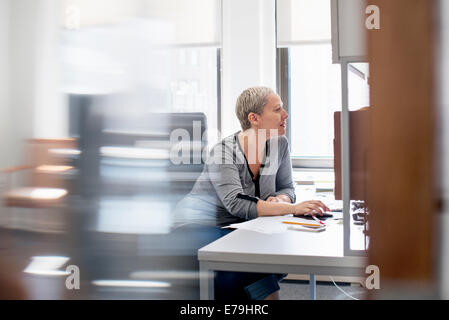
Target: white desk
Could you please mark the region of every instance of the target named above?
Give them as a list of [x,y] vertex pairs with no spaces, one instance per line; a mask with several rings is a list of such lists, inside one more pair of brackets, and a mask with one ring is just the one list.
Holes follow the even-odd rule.
[[230,271],[276,273],[311,274],[310,286],[311,298],[315,298],[316,283],[315,275],[364,276],[367,262],[365,257],[343,257],[343,226],[335,224],[327,227],[326,231],[318,233],[290,230],[284,233],[272,234],[267,234],[244,230],[236,230],[225,236],[205,246],[198,251],[198,258],[200,265],[200,299],[214,299],[214,282],[213,271]]

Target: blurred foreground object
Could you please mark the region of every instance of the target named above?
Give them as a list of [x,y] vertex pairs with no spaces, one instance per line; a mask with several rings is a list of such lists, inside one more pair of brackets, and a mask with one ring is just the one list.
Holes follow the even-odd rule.
[[0,263],[0,300],[13,300],[26,299],[26,295],[24,290],[19,281],[14,267],[5,263],[6,262],[2,261]]
[[[435,17],[437,12],[436,2],[421,0],[411,2],[406,0],[388,1],[377,0],[372,3],[378,5],[384,12],[381,29],[370,33],[371,99],[369,150],[368,164],[367,205],[370,209],[370,230],[371,236],[369,256],[369,263],[379,267],[381,275],[381,290],[370,290],[370,298],[393,299],[419,299],[436,297],[436,288],[437,252],[439,235],[435,223],[440,195],[437,176],[441,175],[436,165],[440,155],[436,142],[439,138],[436,123],[438,116],[436,105],[436,71],[435,52],[437,45],[435,38],[438,33]],[[414,55],[410,56],[412,50]]]
[[[26,165],[17,166],[0,171],[6,175],[5,191],[2,196],[5,209],[0,217],[0,224],[7,228],[43,232],[64,232],[66,227],[64,213],[57,209],[62,209],[68,192],[61,176],[74,168],[65,164],[65,159],[52,151],[64,149],[74,149],[76,144],[75,139],[33,139],[26,142]],[[13,208],[22,208],[14,211]]]
[[[22,283],[19,279],[20,275],[19,270],[13,261],[16,260],[6,253],[11,249],[12,245],[11,243],[11,239],[8,234],[7,230],[5,230],[0,227],[0,300],[11,300],[26,299],[27,297]],[[8,259],[5,257],[8,256]]]

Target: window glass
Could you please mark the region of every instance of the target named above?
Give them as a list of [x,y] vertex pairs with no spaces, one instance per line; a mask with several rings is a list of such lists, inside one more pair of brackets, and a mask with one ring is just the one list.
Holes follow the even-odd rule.
[[[165,0],[65,0],[62,5],[60,38],[61,60],[61,82],[63,92],[70,96],[79,95],[91,97],[100,95],[116,97],[108,101],[120,101],[120,110],[140,110],[134,112],[204,112],[207,117],[207,126],[209,134],[217,129],[218,81],[218,51],[220,47],[221,0]],[[215,137],[209,137],[209,142],[213,142]],[[72,109],[77,106],[68,106]]]
[[369,85],[368,81],[369,77],[369,63],[352,63],[348,65],[348,97],[349,109],[350,111],[359,109],[370,105]]
[[291,74],[290,93],[291,98],[290,107],[291,140],[292,156],[303,157],[333,157],[333,138],[334,134],[333,113],[341,109],[341,78],[340,66],[331,62],[331,48],[330,44],[312,44],[298,45],[290,47],[290,70]]
[[287,46],[295,43],[307,41],[316,41],[330,39],[331,35],[330,4],[330,0],[277,0],[277,36],[278,46]]

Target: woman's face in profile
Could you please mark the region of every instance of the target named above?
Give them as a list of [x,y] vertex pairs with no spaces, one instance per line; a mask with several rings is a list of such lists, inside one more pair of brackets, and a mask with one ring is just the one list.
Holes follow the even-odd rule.
[[264,108],[262,113],[259,117],[258,129],[267,129],[267,139],[270,135],[270,130],[274,129],[278,130],[278,135],[284,135],[286,132],[287,121],[288,115],[287,111],[283,108],[283,104],[280,98],[277,94],[270,94],[267,98],[268,101]]

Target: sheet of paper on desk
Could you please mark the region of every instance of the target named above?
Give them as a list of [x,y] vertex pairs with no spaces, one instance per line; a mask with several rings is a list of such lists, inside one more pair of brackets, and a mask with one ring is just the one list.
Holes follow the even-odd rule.
[[[252,231],[269,234],[280,233],[286,232],[287,230],[291,229],[292,225],[284,224],[283,221],[287,221],[301,223],[305,223],[307,224],[314,223],[309,220],[304,219],[295,217],[291,215],[285,216],[261,217],[241,223],[232,224],[227,227],[232,228],[247,230]],[[304,229],[305,232],[308,229],[297,226],[297,230]]]

